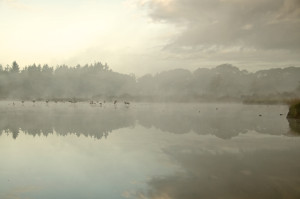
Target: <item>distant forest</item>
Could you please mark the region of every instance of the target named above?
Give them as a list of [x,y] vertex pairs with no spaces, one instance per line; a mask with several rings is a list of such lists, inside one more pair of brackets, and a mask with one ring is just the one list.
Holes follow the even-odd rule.
[[112,71],[107,64],[103,64],[100,62],[88,65],[71,67],[64,65],[53,67],[46,65],[41,66],[35,64],[27,66],[21,69],[15,60],[11,65],[7,65],[4,69],[0,64],[0,100],[67,100],[71,99],[78,100],[120,100],[169,102],[227,101],[260,102],[280,102],[295,99],[300,97],[300,68],[296,67],[280,68],[266,70],[262,70],[252,73],[238,68],[229,64],[224,64],[211,69],[204,68],[200,68],[192,72],[184,69],[176,69],[162,72],[154,75],[148,74],[136,79],[135,75],[122,74]]

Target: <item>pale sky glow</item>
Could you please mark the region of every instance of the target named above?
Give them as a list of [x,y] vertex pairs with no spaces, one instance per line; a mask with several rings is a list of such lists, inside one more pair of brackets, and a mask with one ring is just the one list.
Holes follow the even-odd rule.
[[36,63],[55,65],[60,64],[72,65],[90,63],[96,61],[107,62],[114,71],[125,73],[134,73],[141,75],[149,72],[153,73],[179,67],[193,70],[199,67],[211,67],[224,63],[230,63],[244,69],[255,70],[262,68],[294,66],[300,66],[299,49],[300,12],[298,0],[270,0],[254,1],[214,0],[189,0],[185,1],[171,0],[68,0],[57,1],[43,0],[0,0],[0,63],[4,66],[16,60],[22,67],[29,64]]

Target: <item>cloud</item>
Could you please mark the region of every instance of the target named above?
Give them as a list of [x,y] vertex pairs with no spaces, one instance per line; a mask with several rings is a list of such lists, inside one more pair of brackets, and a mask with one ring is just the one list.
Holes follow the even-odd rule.
[[[222,144],[224,152],[218,151],[213,151],[212,142],[207,142],[207,151],[201,151],[202,143],[193,147],[190,143],[185,146],[176,145],[163,150],[175,164],[181,165],[182,171],[163,176],[154,176],[147,182],[148,190],[137,192],[136,197],[141,199],[146,198],[152,199],[163,198],[181,199],[208,198],[214,199],[221,198],[275,198],[280,195],[283,198],[299,198],[297,183],[298,174],[296,165],[300,164],[296,156],[299,149],[295,144],[295,148],[289,146],[281,149],[275,144],[266,144],[266,139],[255,139],[255,142],[249,141],[254,138],[249,138],[243,143],[232,141],[220,143],[214,143],[213,145],[222,150]],[[239,143],[240,147],[232,154],[229,149],[235,145],[234,143]],[[251,151],[245,151],[244,143],[250,144],[247,141],[253,142],[250,147]],[[281,142],[279,137],[278,141]]]
[[165,50],[173,52],[184,52],[186,48],[195,51],[202,52],[210,48],[219,49],[216,52],[237,46],[244,49],[271,50],[288,50],[286,51],[300,50],[300,0],[255,0],[251,1],[243,0],[188,0],[184,1],[178,0],[146,0],[138,2],[147,9],[149,17],[155,22],[169,23],[179,27],[184,27],[182,32],[175,37],[169,44],[165,46]]

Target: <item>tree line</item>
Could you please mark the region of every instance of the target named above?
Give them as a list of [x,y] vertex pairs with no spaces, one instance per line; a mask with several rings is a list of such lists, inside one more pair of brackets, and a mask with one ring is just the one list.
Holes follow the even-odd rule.
[[89,99],[112,100],[159,101],[174,101],[178,102],[197,101],[238,101],[255,102],[268,100],[279,101],[292,99],[300,97],[300,68],[296,67],[280,68],[265,70],[260,70],[254,73],[243,70],[229,64],[224,64],[211,69],[205,68],[199,68],[193,72],[183,69],[176,69],[162,72],[152,75],[150,73],[136,79],[135,75],[123,74],[112,71],[107,64],[103,64],[99,62],[83,66],[79,65],[72,67],[65,65],[60,65],[53,67],[46,64],[42,66],[34,64],[25,67],[21,69],[15,60],[11,65],[7,65],[4,69],[0,64],[0,99],[38,100],[46,99],[50,100],[69,99],[85,100]]
[[118,73],[111,70],[107,64],[103,64],[99,61],[89,65],[70,67],[66,65],[60,65],[54,68],[46,64],[42,66],[34,64],[27,66],[21,69],[15,60],[10,67],[8,64],[4,69],[0,65],[0,99],[20,99],[24,100],[45,99],[61,99],[74,98],[78,99],[103,98],[119,96],[125,93],[131,93],[132,88],[135,84],[135,77]]

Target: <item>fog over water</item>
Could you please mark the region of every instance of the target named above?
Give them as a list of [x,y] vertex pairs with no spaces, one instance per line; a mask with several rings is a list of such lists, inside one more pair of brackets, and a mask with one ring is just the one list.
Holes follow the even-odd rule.
[[297,135],[297,128],[291,128],[293,121],[285,119],[288,110],[286,105],[280,105],[277,107],[273,105],[266,106],[258,105],[228,104],[211,104],[153,103],[136,103],[128,106],[122,103],[114,105],[111,103],[106,103],[102,105],[96,104],[92,105],[86,102],[82,102],[74,104],[68,102],[64,103],[28,102],[25,103],[8,101],[1,104],[0,128],[3,134],[6,131],[11,133],[16,139],[20,130],[31,135],[46,135],[56,133],[63,136],[70,134],[83,135],[98,138],[106,137],[115,130],[122,128],[134,127],[138,125],[148,128],[155,128],[159,130],[176,134],[184,134],[192,132],[202,135],[210,134],[223,139],[229,139],[239,135],[250,131],[254,131],[265,134],[278,135],[293,135],[293,131]]
[[2,101],[0,105],[1,114],[0,119],[0,149],[1,165],[0,198],[97,198],[101,197],[112,198],[217,198],[221,196],[225,198],[298,198],[300,194],[299,185],[299,145],[300,139],[299,123],[292,123],[285,118],[289,107],[285,105],[256,105],[228,104],[142,103],[132,103],[128,106],[122,103],[115,104],[108,102],[101,106],[86,102],[68,103],[24,102]]
[[300,115],[300,69],[300,0],[103,0],[0,0],[0,199],[206,199],[300,199]]

